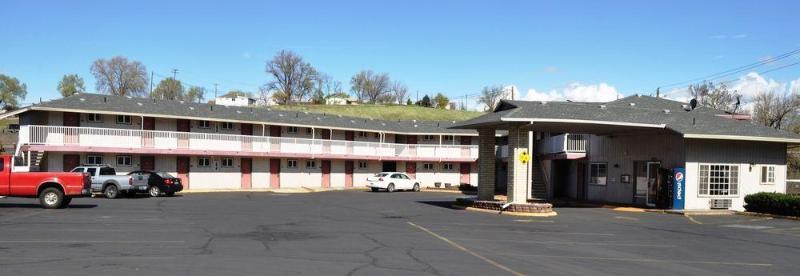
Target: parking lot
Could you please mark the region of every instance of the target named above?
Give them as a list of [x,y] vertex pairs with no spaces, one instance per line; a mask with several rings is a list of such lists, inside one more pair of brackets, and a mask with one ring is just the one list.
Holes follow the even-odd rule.
[[0,274],[5,275],[258,275],[315,274],[338,275],[396,275],[400,274],[479,275],[525,274],[530,275],[778,275],[796,275],[800,268],[800,221],[743,216],[705,216],[687,217],[669,214],[620,212],[605,208],[557,208],[558,216],[546,218],[517,217],[451,209],[448,204],[459,194],[437,193],[375,193],[360,191],[341,191],[308,194],[240,193],[196,193],[169,198],[75,199],[70,209],[42,210],[33,199],[0,199]]

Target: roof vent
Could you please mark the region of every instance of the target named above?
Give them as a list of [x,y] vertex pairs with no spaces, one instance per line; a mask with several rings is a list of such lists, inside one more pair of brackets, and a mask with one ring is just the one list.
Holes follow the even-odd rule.
[[268,111],[272,111],[272,109],[270,108],[265,109]]
[[628,104],[631,106],[635,106],[635,103],[632,102]]
[[413,120],[411,121],[415,123],[418,121],[415,119]]
[[451,122],[455,124],[457,122],[454,120]]
[[137,102],[138,107],[139,106],[143,106],[143,103],[139,102]]
[[322,119],[320,117],[316,117],[316,118],[318,121]]
[[340,115],[336,115],[340,118],[342,118],[342,115],[338,114]]
[[282,114],[277,114],[280,116],[278,117],[282,117],[285,115],[281,113]]
[[665,114],[670,114],[670,110],[669,109],[665,109],[663,110]]
[[126,96],[126,98],[131,99],[133,98],[130,96]]
[[85,102],[85,98],[81,98],[79,99],[81,102]]
[[190,106],[189,108],[190,110],[194,110],[194,107]]
[[606,105],[600,105],[598,106],[602,109],[606,109]]
[[210,110],[213,111],[213,105],[210,105]]
[[107,97],[105,96],[102,98],[104,99],[104,103],[107,102]]
[[307,112],[302,112],[307,115],[308,114],[310,113],[306,111]]
[[237,114],[240,114],[243,113],[239,110],[236,111]]
[[419,126],[416,124],[414,124],[415,129],[417,127]]
[[548,102],[544,101],[540,101],[541,106],[542,105],[544,105]]
[[186,103],[182,100],[180,100],[179,103],[183,104]]
[[381,123],[382,126],[386,126],[386,123]]

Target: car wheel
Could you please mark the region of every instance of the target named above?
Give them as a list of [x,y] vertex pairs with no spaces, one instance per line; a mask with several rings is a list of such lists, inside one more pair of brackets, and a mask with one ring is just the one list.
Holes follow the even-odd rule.
[[415,183],[412,190],[415,192],[419,192],[420,191],[420,187],[419,183]]
[[395,187],[394,184],[389,184],[387,187],[387,192],[391,193],[395,191]]
[[39,196],[40,204],[46,209],[56,209],[61,207],[64,201],[64,194],[59,189],[55,188],[47,188],[41,192]]
[[166,194],[165,192],[166,196],[171,197],[175,195],[175,192],[166,192]]
[[148,188],[148,194],[152,197],[156,197],[160,196],[161,192],[158,186],[153,185]]
[[373,192],[377,192],[380,190],[377,188],[371,188],[371,191]]
[[119,195],[119,191],[117,187],[117,186],[112,184],[105,187],[104,192],[103,192],[106,198],[113,199],[118,197]]

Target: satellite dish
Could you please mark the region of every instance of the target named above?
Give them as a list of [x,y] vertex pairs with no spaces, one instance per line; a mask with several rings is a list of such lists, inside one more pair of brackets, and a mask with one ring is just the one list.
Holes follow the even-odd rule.
[[697,107],[698,101],[696,99],[692,99],[690,102],[690,104],[691,110],[695,109]]

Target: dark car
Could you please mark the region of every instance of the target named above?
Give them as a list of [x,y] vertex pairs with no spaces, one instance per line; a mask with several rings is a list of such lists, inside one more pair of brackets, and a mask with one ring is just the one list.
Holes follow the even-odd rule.
[[183,187],[180,179],[165,172],[141,171],[131,171],[128,175],[132,175],[134,184],[139,183],[148,183],[147,193],[152,197],[159,197],[162,193],[168,196],[172,196],[177,192],[182,191]]

